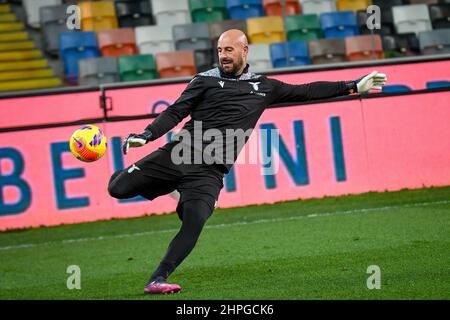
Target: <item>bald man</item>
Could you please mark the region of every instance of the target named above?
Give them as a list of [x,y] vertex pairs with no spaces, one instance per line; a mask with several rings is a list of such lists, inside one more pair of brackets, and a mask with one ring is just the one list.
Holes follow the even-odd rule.
[[[179,292],[182,288],[177,284],[168,283],[167,279],[194,248],[204,225],[212,213],[223,185],[224,174],[228,173],[249,136],[246,134],[240,143],[235,141],[235,137],[229,135],[239,131],[250,134],[262,113],[269,105],[286,102],[294,103],[329,98],[367,91],[373,89],[380,90],[386,80],[386,76],[375,71],[355,81],[325,82],[317,82],[299,85],[293,85],[249,72],[247,61],[249,47],[245,34],[239,30],[229,30],[220,36],[217,49],[220,66],[205,72],[197,74],[190,82],[180,97],[139,134],[129,134],[123,144],[123,153],[127,154],[130,148],[141,147],[165,134],[188,116],[191,118],[173,140],[124,170],[115,172],[110,179],[108,190],[111,196],[120,199],[130,198],[140,195],[150,200],[177,190],[180,196],[176,211],[182,222],[180,230],[170,243],[165,256],[151,276],[143,293],[162,294]],[[223,136],[218,139],[211,139],[212,132]],[[202,133],[199,138],[195,131]]]

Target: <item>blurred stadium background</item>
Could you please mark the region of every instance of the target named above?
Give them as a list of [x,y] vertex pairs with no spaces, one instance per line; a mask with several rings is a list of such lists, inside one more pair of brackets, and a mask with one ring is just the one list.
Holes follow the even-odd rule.
[[[107,195],[106,184],[113,171],[126,167],[170,139],[172,133],[124,158],[120,152],[121,139],[128,133],[142,129],[178,97],[194,74],[217,66],[216,41],[222,32],[233,27],[246,31],[250,41],[249,70],[292,83],[351,80],[375,70],[386,73],[389,81],[383,92],[304,104],[275,106],[266,111],[256,129],[276,128],[280,130],[280,173],[261,175],[261,165],[237,164],[227,177],[218,207],[193,253],[173,276],[186,290],[178,299],[449,299],[450,151],[450,0],[387,0],[124,0],[110,1],[0,0],[0,232],[0,299],[139,299],[149,272],[159,260],[180,223],[173,213],[177,202],[168,195],[150,203],[138,198],[118,202]],[[97,163],[83,164],[72,157],[67,143],[72,132],[86,122],[100,126],[108,137],[109,152]],[[67,266],[78,265],[82,271],[82,290],[67,290]],[[369,265],[379,265],[382,272],[382,290],[369,290],[366,285]],[[366,9],[372,4],[381,7],[381,28],[368,30]],[[74,17],[66,10],[73,4],[80,8],[80,29],[68,30],[67,23]],[[268,141],[257,142],[267,149]]]

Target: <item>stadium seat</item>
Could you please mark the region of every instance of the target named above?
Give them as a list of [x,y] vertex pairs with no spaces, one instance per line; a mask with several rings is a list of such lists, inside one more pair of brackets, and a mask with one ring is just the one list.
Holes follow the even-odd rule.
[[394,6],[399,6],[409,4],[409,1],[407,0],[372,0],[372,4],[377,6],[380,7],[381,11],[390,10]]
[[450,87],[450,81],[442,80],[444,81],[430,81],[426,83],[426,85],[427,89],[444,88]]
[[300,0],[303,14],[315,14],[319,15],[323,13],[336,11],[336,4],[335,0]]
[[146,26],[136,27],[135,30],[136,41],[141,54],[154,54],[161,52],[167,52],[174,51],[175,49],[174,43],[173,39],[172,28],[165,25],[156,25],[154,26]]
[[249,44],[248,62],[251,68],[249,68],[251,72],[258,72],[269,69],[273,68],[270,52],[269,45],[265,44]]
[[409,34],[393,35],[388,35],[382,36],[383,49],[385,54],[385,58],[391,58],[409,56],[416,55],[420,53],[418,39],[414,33],[407,33]]
[[33,50],[26,50],[12,51],[0,52],[0,61],[11,61],[24,60],[28,60],[37,59],[42,57],[42,53],[40,50],[36,49],[31,49]]
[[264,11],[265,11],[266,16],[278,16],[297,15],[301,14],[301,9],[300,4],[298,0],[286,0],[283,8],[281,0],[263,0]]
[[0,23],[0,33],[6,32],[10,32],[21,31],[25,29],[25,25],[21,22],[3,22],[5,23]]
[[22,80],[31,79],[42,78],[46,78],[54,76],[54,73],[52,69],[48,68],[42,68],[44,69],[18,70],[4,72],[0,72],[0,81]]
[[12,9],[10,4],[6,3],[7,4],[0,4],[0,13],[10,13]]
[[430,5],[429,8],[430,16],[432,24],[434,29],[446,29],[450,28],[450,2],[448,3]]
[[427,31],[419,33],[419,41],[420,49],[422,54],[437,54],[450,53],[450,29],[436,29],[438,30]]
[[285,37],[284,26],[282,17],[276,16],[269,17],[265,17],[251,18],[247,19],[247,31],[250,43],[255,44],[267,44],[279,42],[285,42]]
[[25,41],[3,42],[0,41],[0,52],[3,51],[25,50],[29,50],[34,48],[34,42],[29,40],[27,40]]
[[177,51],[175,52],[168,52],[160,53],[156,54],[156,63],[158,72],[161,78],[170,78],[177,77],[194,76],[197,72],[195,65],[195,60],[194,55],[192,51]]
[[[394,29],[392,12],[391,8],[387,10],[381,10],[381,21],[380,28],[374,28],[373,33],[377,34],[386,35],[393,34],[395,33]],[[371,16],[364,10],[356,11],[357,21],[361,34],[372,34],[372,31],[373,30],[368,29],[367,24],[367,19]]]
[[384,54],[382,44],[381,35],[361,35],[359,36],[349,37],[345,38],[346,49],[347,59],[350,61],[360,61],[369,60],[384,59]]
[[350,36],[359,35],[359,29],[357,24],[356,17],[355,13],[351,11],[341,11],[339,12],[321,13],[320,18],[321,25],[325,38],[344,38]]
[[156,64],[154,56],[150,54],[142,54],[140,55],[136,55],[122,56],[118,58],[118,62],[120,78],[120,81],[140,81],[154,79],[158,79],[158,74],[156,68]]
[[444,2],[445,1],[447,0],[408,0],[408,3],[411,4],[436,4],[440,1]]
[[262,0],[226,0],[227,9],[230,19],[246,19],[254,17],[260,17],[264,16],[264,10],[262,4]]
[[286,33],[288,41],[306,41],[318,39],[323,38],[319,17],[315,14],[304,14],[302,15],[293,15],[285,17],[285,25]]
[[242,30],[246,35],[247,33],[247,24],[246,20],[227,20],[225,21],[220,21],[209,23],[209,28],[210,36],[212,40],[214,48],[216,48],[218,39],[222,33],[230,29],[237,29]]
[[98,58],[88,58],[79,60],[79,70],[78,85],[98,85],[102,84],[118,82],[119,78],[117,59],[110,57],[102,57]]
[[10,32],[0,33],[0,40],[1,42],[18,41],[28,40],[28,32],[24,31],[16,31],[14,32]]
[[398,85],[392,84],[394,85],[384,85],[382,88],[382,92],[385,93],[392,93],[409,92],[413,90],[408,86],[406,85]]
[[189,50],[195,52],[195,62],[198,72],[202,72],[211,68],[213,64],[213,49],[212,42],[210,37],[209,28],[207,23],[193,23],[195,24],[179,25],[173,26],[173,34],[176,50],[186,51]]
[[53,55],[57,55],[59,51],[59,37],[60,33],[65,32],[69,32],[66,24],[67,10],[68,4],[63,5],[47,6],[40,8],[39,17],[40,15],[42,37],[43,49],[48,53]]
[[228,13],[226,7],[226,0],[189,0],[189,6],[191,14],[192,21],[196,23],[205,23],[226,20],[228,17]]
[[345,40],[341,38],[337,38],[333,39],[325,39],[313,40],[308,42],[308,48],[310,57],[313,64],[333,63],[338,62],[342,62],[347,61],[346,57]]
[[125,0],[116,0],[115,3],[116,12],[118,20],[119,27],[135,27],[139,26],[152,25],[156,22],[154,22],[153,14],[150,1],[146,0],[129,1]]
[[7,71],[29,70],[35,69],[39,69],[48,67],[48,60],[46,59],[33,59],[35,60],[14,61],[0,62],[0,72]]
[[113,2],[105,1],[97,1],[95,2],[80,2],[79,6],[81,10],[81,27],[83,31],[99,31],[111,29],[114,29],[118,27],[118,23],[116,14],[114,4]]
[[152,0],[153,9],[153,13],[156,20],[157,25],[168,25],[187,24],[192,22],[191,15],[189,8],[188,0]]
[[296,41],[292,42],[276,43],[270,45],[270,50],[271,54],[272,64],[274,68],[290,67],[295,66],[301,66],[311,64],[311,62],[308,53],[308,47],[307,42],[301,41]]
[[0,88],[0,92],[7,92],[23,90],[44,89],[44,88],[61,87],[63,82],[58,78],[54,77],[49,77],[47,78],[31,79],[21,80],[9,81],[5,81],[1,84]]
[[242,30],[247,35],[247,25],[246,20],[226,20],[224,21],[220,21],[209,23],[209,27],[210,35],[212,41],[213,51],[213,66],[218,66],[217,42],[221,34],[226,31],[230,29],[237,29]]
[[210,37],[209,28],[207,23],[197,23],[193,24],[175,25],[172,27],[173,33],[173,38],[175,45],[176,50],[188,50],[207,49],[211,49],[212,45]]
[[396,6],[392,7],[393,18],[396,31],[397,34],[409,33],[413,32],[417,34],[422,31],[428,31],[433,29],[431,24],[430,17],[427,5],[423,4],[418,4],[416,5],[410,5]]
[[336,0],[337,9],[340,11],[349,11],[366,10],[369,5],[371,5],[371,1],[367,0]]
[[28,25],[33,28],[39,28],[40,26],[40,8],[43,7],[48,6],[61,5],[63,1],[59,0],[38,0],[40,1],[32,0],[22,0],[22,2],[26,15],[26,20]]
[[5,14],[0,14],[0,22],[12,22],[17,21],[17,15],[14,13],[3,13]]
[[122,55],[126,55],[137,54],[138,52],[136,45],[134,29],[132,28],[121,28],[119,29],[115,29],[100,31],[97,34],[99,48],[102,56],[113,57],[117,57]]
[[64,66],[64,72],[67,80],[72,81],[76,80],[78,77],[78,61],[85,58],[96,57],[100,55],[98,48],[97,39],[95,32],[64,32],[60,34],[59,42],[60,44],[60,56],[62,59]]

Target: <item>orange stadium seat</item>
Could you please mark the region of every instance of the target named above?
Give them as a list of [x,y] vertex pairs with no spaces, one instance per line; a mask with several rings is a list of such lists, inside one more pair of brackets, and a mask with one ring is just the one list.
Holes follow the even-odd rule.
[[376,34],[374,35],[364,35],[349,37],[345,38],[346,48],[346,54],[349,61],[358,61],[367,60],[384,59],[384,52],[383,52],[381,36]]
[[293,15],[297,15],[301,13],[301,11],[300,4],[298,0],[286,0],[285,3],[285,8],[283,11],[283,7],[281,1],[282,0],[263,0],[264,11],[265,11],[266,16],[276,16]]
[[100,50],[102,56],[115,57],[126,55],[137,54],[138,52],[136,45],[134,29],[132,28],[123,28],[119,29],[115,29],[100,31],[97,34],[98,42]]
[[272,16],[270,17],[263,17],[251,18],[247,19],[247,30],[250,42],[253,44],[268,44],[286,41],[285,36],[284,25],[282,17],[278,16]]
[[95,2],[80,2],[79,5],[81,9],[81,26],[83,31],[100,31],[110,29],[114,29],[118,28],[118,23],[115,10],[114,3],[109,1],[99,1]]
[[165,52],[156,54],[156,58],[157,70],[161,78],[168,78],[188,76],[194,76],[197,72],[195,65],[195,59],[193,51],[177,51],[175,52]]

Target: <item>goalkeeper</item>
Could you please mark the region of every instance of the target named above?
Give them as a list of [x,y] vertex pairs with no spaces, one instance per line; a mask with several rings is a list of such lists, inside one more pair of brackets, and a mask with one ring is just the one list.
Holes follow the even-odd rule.
[[[140,195],[149,200],[178,190],[180,197],[176,211],[182,221],[180,230],[170,243],[166,253],[159,265],[153,273],[144,289],[144,293],[159,294],[180,292],[181,286],[166,282],[169,276],[189,254],[194,247],[205,223],[212,213],[223,185],[223,177],[230,169],[248,138],[240,145],[236,145],[234,139],[226,139],[227,129],[248,131],[253,129],[262,113],[269,105],[287,102],[301,102],[335,97],[381,89],[386,81],[386,76],[375,71],[355,81],[319,82],[297,85],[293,85],[250,72],[247,62],[248,42],[244,33],[239,30],[229,30],[221,35],[218,42],[219,67],[196,75],[178,99],[155,119],[141,134],[129,134],[123,144],[123,153],[127,154],[130,148],[141,147],[165,134],[185,118],[191,116],[181,131],[191,133],[200,128],[203,132],[210,129],[223,133],[224,139],[196,141],[194,133],[189,139],[183,134],[183,139],[175,137],[173,141],[156,150],[124,170],[115,172],[111,177],[108,187],[109,195],[119,199],[130,198]],[[206,156],[205,148],[213,144],[216,151],[214,155]]]

